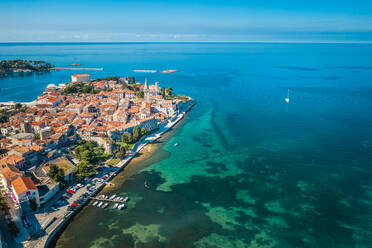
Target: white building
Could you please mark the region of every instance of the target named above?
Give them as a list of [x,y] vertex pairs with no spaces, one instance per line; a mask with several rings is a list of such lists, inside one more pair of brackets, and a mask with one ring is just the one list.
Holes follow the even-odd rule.
[[16,203],[20,204],[20,203],[28,201],[32,198],[36,201],[37,205],[40,206],[39,194],[37,188],[33,182],[30,177],[18,177],[18,178],[14,180],[11,182],[12,196]]
[[71,76],[72,80],[72,82],[90,82],[90,75],[88,74],[75,74]]

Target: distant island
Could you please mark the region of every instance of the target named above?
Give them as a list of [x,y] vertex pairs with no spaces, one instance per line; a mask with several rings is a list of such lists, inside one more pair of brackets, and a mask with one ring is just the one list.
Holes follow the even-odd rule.
[[55,67],[52,64],[44,61],[30,60],[26,60],[18,59],[16,60],[1,60],[0,63],[0,76],[5,76],[10,73],[17,72],[27,72],[44,71],[48,71]]

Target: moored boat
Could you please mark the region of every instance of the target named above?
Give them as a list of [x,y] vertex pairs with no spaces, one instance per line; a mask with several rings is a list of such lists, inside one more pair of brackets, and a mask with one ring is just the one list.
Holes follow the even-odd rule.
[[101,207],[104,202],[99,202],[97,206],[97,207]]
[[98,203],[98,201],[95,201],[93,204],[93,206],[96,206]]

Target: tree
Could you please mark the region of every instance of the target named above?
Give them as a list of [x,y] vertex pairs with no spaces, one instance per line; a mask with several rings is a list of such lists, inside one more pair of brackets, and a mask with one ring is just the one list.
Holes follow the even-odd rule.
[[14,107],[17,111],[18,110],[22,108],[22,104],[20,103],[16,103]]
[[132,143],[132,136],[129,132],[125,132],[125,134],[124,132],[121,138],[121,141],[124,143]]
[[119,147],[115,153],[115,157],[118,158],[122,159],[124,158],[126,154],[126,150],[124,146],[119,146]]
[[95,160],[95,156],[94,156],[95,154],[90,150],[86,150],[82,152],[81,156],[81,160],[86,161],[90,163],[94,161]]
[[64,170],[62,168],[58,168],[58,166],[54,164],[51,164],[50,167],[48,175],[51,178],[56,182],[58,182],[62,184],[63,187],[65,184],[64,175],[65,177]]
[[141,136],[143,136],[147,134],[147,132],[146,128],[142,128],[141,131]]
[[140,126],[136,126],[135,128],[134,126],[133,133],[133,138],[134,142],[138,141],[141,136],[141,131],[139,127]]
[[84,145],[80,145],[78,146],[74,149],[74,151],[76,156],[80,161],[81,157],[81,154],[85,149]]
[[95,173],[94,166],[90,164],[86,161],[82,161],[78,163],[74,169],[75,175],[78,180],[81,180],[94,174]]
[[173,92],[173,88],[172,87],[168,87],[166,90],[166,94],[169,96],[170,96],[173,94],[172,90]]
[[121,87],[123,90],[128,88],[128,85],[125,83],[123,83]]
[[137,91],[136,93],[136,97],[139,98],[144,98],[144,92],[142,91]]

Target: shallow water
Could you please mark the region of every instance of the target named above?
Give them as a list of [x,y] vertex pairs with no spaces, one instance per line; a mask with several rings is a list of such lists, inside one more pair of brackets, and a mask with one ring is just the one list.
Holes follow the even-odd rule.
[[[290,44],[116,44],[108,45],[96,44],[92,45],[68,45],[0,46],[0,53],[9,59],[14,57],[44,59],[58,66],[80,63],[85,67],[105,67],[104,72],[90,72],[96,77],[111,75],[135,75],[140,81],[147,77],[151,83],[159,79],[161,86],[172,86],[177,93],[186,94],[196,99],[198,103],[181,126],[160,144],[156,155],[138,165],[138,173],[123,182],[116,181],[117,185],[112,191],[131,198],[128,208],[122,211],[89,207],[75,217],[57,242],[57,247],[267,247],[370,247],[372,224],[372,69],[372,45]],[[38,75],[0,79],[1,100],[32,100],[49,83],[68,82],[71,72],[61,71]],[[133,74],[132,69],[177,69],[181,71],[174,74]],[[290,103],[284,102],[289,87]],[[144,187],[144,180],[149,181],[150,189]]]

